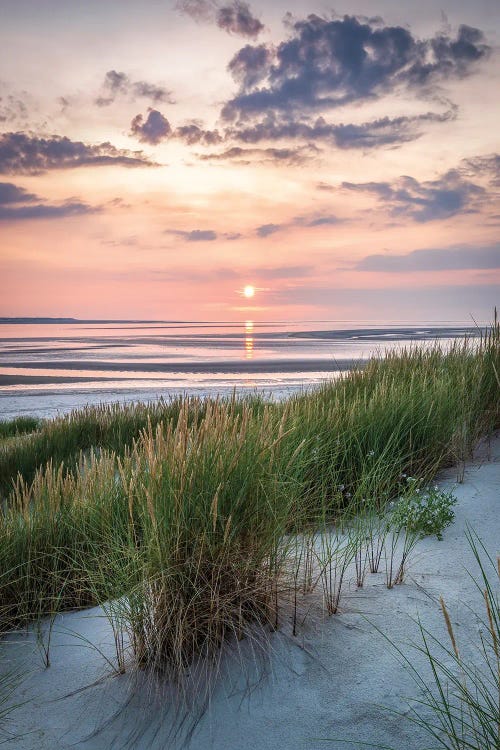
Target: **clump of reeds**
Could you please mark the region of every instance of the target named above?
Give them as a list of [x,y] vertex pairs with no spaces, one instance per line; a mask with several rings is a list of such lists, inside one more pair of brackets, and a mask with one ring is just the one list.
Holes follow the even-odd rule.
[[21,416],[10,420],[2,421],[0,419],[0,440],[2,439],[33,432],[38,429],[41,424],[41,420],[34,417],[26,416]]
[[208,405],[201,421],[190,426],[187,409],[181,410],[177,423],[146,429],[131,451],[120,463],[119,483],[126,490],[132,528],[131,543],[140,538],[138,561],[139,579],[129,599],[129,625],[138,662],[165,669],[176,678],[197,655],[211,656],[230,635],[241,639],[249,622],[260,622],[276,627],[278,623],[278,592],[284,571],[283,538],[298,494],[293,480],[294,468],[282,466],[280,442],[284,434],[284,419],[278,420],[271,411],[264,411],[260,420],[255,420],[247,407],[235,414],[232,406],[221,402]]

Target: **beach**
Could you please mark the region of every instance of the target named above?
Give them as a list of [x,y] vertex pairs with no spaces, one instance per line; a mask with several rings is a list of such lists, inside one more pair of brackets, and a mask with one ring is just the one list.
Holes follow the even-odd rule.
[[[481,336],[421,340],[406,347],[392,345],[334,377],[284,393],[234,389],[227,394],[188,392],[138,403],[100,403],[75,409],[75,392],[68,390],[73,408],[49,420],[21,414],[0,424],[0,707],[0,734],[21,750],[78,747],[89,750],[185,748],[315,748],[334,741],[343,750],[351,745],[428,750],[426,733],[437,715],[427,684],[437,677],[428,643],[441,650],[444,677],[463,688],[464,657],[473,688],[480,668],[490,675],[498,641],[498,602],[495,586],[499,531],[500,448],[498,363],[500,332],[497,319]],[[487,718],[489,732],[498,730],[495,677],[486,688],[494,706]],[[475,583],[487,566],[491,580]],[[460,731],[460,713],[452,731]]]
[[114,675],[107,660],[114,661],[113,634],[102,608],[57,615],[52,625],[51,666],[45,669],[34,629],[5,637],[3,667],[15,667],[23,676],[12,700],[24,704],[13,714],[11,728],[21,734],[12,744],[18,750],[68,750],[75,747],[85,750],[189,748],[193,750],[261,750],[371,747],[428,749],[429,737],[408,720],[410,704],[423,696],[408,672],[401,666],[395,646],[401,648],[424,678],[432,678],[425,657],[412,647],[421,643],[417,619],[440,642],[446,645],[448,637],[439,600],[442,595],[448,608],[460,648],[475,658],[473,643],[477,643],[482,595],[469,575],[478,576],[477,565],[464,533],[471,527],[493,555],[497,552],[500,529],[498,502],[500,487],[500,435],[482,443],[466,467],[462,482],[458,483],[463,469],[449,468],[438,475],[439,489],[453,491],[458,499],[454,524],[445,531],[442,542],[431,536],[421,541],[414,552],[405,584],[387,590],[383,574],[368,575],[364,588],[357,590],[351,573],[341,613],[306,625],[297,639],[286,631],[270,634],[261,651],[243,641],[239,658],[221,659],[221,676],[209,701],[186,713],[170,693],[165,693],[138,673]]
[[316,385],[364,363],[371,356],[418,343],[429,346],[438,341],[446,345],[466,334],[477,335],[478,329],[469,323],[451,324],[442,321],[374,324],[362,327],[351,322],[327,321],[204,323],[109,321],[40,321],[0,321],[0,420],[22,415],[50,417],[90,404],[117,402],[149,401],[172,395],[189,394],[203,396],[228,395],[234,390],[241,393],[257,391],[280,398]]

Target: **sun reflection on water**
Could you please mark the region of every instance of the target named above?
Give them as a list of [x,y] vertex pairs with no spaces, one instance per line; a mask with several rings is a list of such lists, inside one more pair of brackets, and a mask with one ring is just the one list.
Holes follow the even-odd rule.
[[253,335],[254,327],[253,321],[245,321],[245,359],[252,359],[254,351],[254,339]]

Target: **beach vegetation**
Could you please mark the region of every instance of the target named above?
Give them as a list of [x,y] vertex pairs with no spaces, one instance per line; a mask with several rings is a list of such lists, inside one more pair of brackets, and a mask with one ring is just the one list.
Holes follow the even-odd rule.
[[[321,590],[327,614],[339,612],[347,568],[354,563],[358,586],[362,585],[368,570],[378,570],[385,549],[388,587],[402,582],[411,551],[423,532],[440,534],[450,519],[452,499],[430,489],[421,508],[402,476],[418,477],[418,488],[428,487],[439,469],[469,458],[478,440],[500,426],[500,330],[497,322],[483,335],[452,344],[449,348],[412,346],[376,359],[318,388],[277,402],[258,396],[223,399],[178,398],[149,405],[90,407],[41,424],[36,431],[0,443],[0,473],[3,491],[0,518],[0,631],[6,631],[61,611],[103,605],[116,635],[118,672],[131,663],[165,675],[179,685],[193,663],[217,664],[223,643],[237,643],[258,625],[269,631],[292,619],[296,633],[300,601]],[[389,505],[403,497],[406,516],[388,528]],[[50,643],[44,649],[46,665],[50,663]]]

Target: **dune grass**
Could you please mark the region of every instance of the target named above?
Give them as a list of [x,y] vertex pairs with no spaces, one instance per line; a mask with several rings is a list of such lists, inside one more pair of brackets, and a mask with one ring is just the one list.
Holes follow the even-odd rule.
[[[278,628],[282,603],[313,587],[311,561],[315,529],[345,524],[362,511],[372,519],[390,499],[400,496],[406,474],[427,483],[441,466],[465,460],[478,438],[500,425],[500,330],[497,321],[481,339],[457,342],[448,349],[412,347],[371,361],[368,365],[314,391],[274,404],[259,397],[243,399],[177,399],[150,406],[90,408],[44,424],[32,435],[20,436],[0,447],[0,470],[5,494],[0,522],[0,630],[10,629],[52,612],[107,602],[118,628],[128,632],[136,665],[153,667],[179,682],[193,659],[215,657],[224,641],[243,637],[253,623]],[[324,588],[328,612],[338,611],[342,572],[357,549],[341,540],[335,549],[323,548],[317,585]]]
[[0,421],[0,440],[33,432],[39,428],[42,422],[40,419],[33,417],[25,416],[21,416],[10,420],[4,421]]
[[[177,397],[146,404],[138,403],[133,405],[107,404],[85,407],[51,420],[40,420],[24,417],[0,424],[0,436],[15,438],[4,444],[0,440],[0,493],[6,494],[10,491],[17,475],[21,474],[26,481],[31,481],[39,467],[45,466],[49,460],[56,466],[64,462],[67,470],[78,470],[82,452],[104,449],[112,450],[119,454],[125,450],[148,424],[155,426],[159,423],[177,419],[180,411],[186,404],[193,403],[192,414],[202,415],[202,407],[196,398]],[[250,402],[254,411],[258,413],[263,403],[261,396],[254,395],[240,402]],[[26,433],[36,430],[33,435]]]

